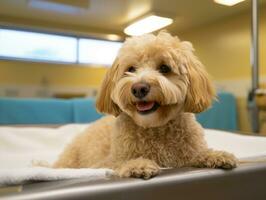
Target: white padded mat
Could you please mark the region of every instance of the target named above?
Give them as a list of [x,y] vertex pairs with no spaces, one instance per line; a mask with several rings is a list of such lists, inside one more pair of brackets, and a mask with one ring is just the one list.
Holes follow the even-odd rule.
[[85,178],[88,180],[93,180],[105,178],[107,174],[112,173],[112,170],[106,169],[54,169],[42,167],[32,167],[32,161],[46,161],[51,164],[56,160],[59,154],[67,143],[76,135],[82,132],[89,125],[66,125],[56,129],[52,128],[24,128],[4,127],[0,127],[0,186],[19,184],[29,181],[47,181],[68,179],[75,178]]
[[[56,160],[59,154],[63,149],[66,144],[70,142],[72,138],[79,134],[90,125],[88,124],[84,125],[76,124],[72,124],[68,125],[65,125],[58,128],[15,127],[0,127],[0,184],[15,184],[30,180],[55,180],[79,177],[94,178],[105,177],[105,175],[111,171],[106,169],[92,170],[78,170],[68,171],[64,170],[35,167],[31,166],[32,161],[36,161],[43,160],[52,163]],[[210,148],[227,151],[235,154],[238,158],[242,158],[262,156],[266,156],[266,137],[247,136],[223,131],[205,129],[205,137]]]
[[205,132],[205,138],[207,142],[209,147],[218,150],[224,150],[232,153],[237,157],[241,159],[242,158],[248,158],[253,157],[266,156],[266,137],[261,136],[247,135],[242,135],[234,133],[223,131],[206,129]]
[[40,160],[44,160],[50,163],[54,162],[67,143],[71,141],[71,139],[84,130],[84,129],[90,125],[77,125],[72,124],[68,125],[65,125],[58,128],[50,128],[28,127],[0,127],[0,168],[12,168],[27,167],[31,166],[31,161]]

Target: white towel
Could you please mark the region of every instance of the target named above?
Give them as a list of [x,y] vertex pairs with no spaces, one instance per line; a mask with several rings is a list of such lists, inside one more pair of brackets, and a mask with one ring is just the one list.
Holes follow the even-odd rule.
[[55,169],[40,167],[35,167],[31,168],[27,168],[9,169],[1,169],[0,172],[0,186],[3,185],[8,185],[21,184],[28,181],[45,181],[60,180],[78,178],[86,178],[86,180],[96,180],[100,178],[103,178],[110,174],[112,174],[112,170],[108,169]]
[[205,138],[208,144],[209,148],[212,148],[216,150],[221,150],[233,153],[236,157],[240,159],[253,158],[262,156],[265,157],[266,155],[266,137],[253,135],[243,135],[229,132],[225,131],[206,129],[205,130]]
[[32,166],[32,162],[45,161],[49,164],[51,164],[57,159],[59,154],[62,152],[64,147],[78,134],[79,134],[90,125],[72,124],[69,125],[65,125],[58,128],[47,128],[25,127],[0,127],[0,185],[9,185],[20,184],[29,181],[46,181],[76,178],[96,179],[105,178],[107,174],[113,173],[111,169],[56,169],[41,167],[36,167]]
[[[0,127],[0,185],[15,184],[19,184],[28,181],[39,181],[56,180],[85,177],[83,178],[94,179],[105,178],[107,173],[108,174],[113,172],[107,169],[53,169],[41,167],[32,167],[32,161],[46,161],[51,164],[56,160],[59,154],[68,143],[78,134],[79,134],[90,125],[75,124],[77,125],[70,124],[56,128],[39,128],[33,127],[29,128],[15,127]],[[235,154],[239,158],[254,157],[264,155],[266,155],[266,137],[246,136],[223,131],[211,130],[206,129],[205,132],[205,137],[209,146],[214,149],[227,151]]]

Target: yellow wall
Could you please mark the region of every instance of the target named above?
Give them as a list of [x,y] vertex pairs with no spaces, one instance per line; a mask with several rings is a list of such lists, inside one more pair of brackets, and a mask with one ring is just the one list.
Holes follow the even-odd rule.
[[0,63],[0,84],[4,84],[31,85],[40,85],[44,78],[48,81],[51,86],[90,86],[94,87],[100,84],[103,76],[107,69],[103,67],[99,68],[87,67],[83,65],[70,65],[45,63],[17,61],[5,61],[1,60]]
[[[225,84],[227,80],[229,85],[230,84],[235,82],[241,83],[243,80],[243,83],[251,81],[250,52],[250,13],[246,12],[235,16],[232,16],[214,23],[199,27],[193,29],[179,34],[182,40],[187,40],[192,42],[198,56],[205,65],[208,71],[216,82],[223,81]],[[259,53],[260,61],[260,75],[265,77],[266,73],[266,7],[260,9],[260,22],[259,24],[260,28],[259,33],[260,55]],[[248,118],[246,99],[247,92],[245,89],[245,96],[235,94],[237,98],[239,121],[240,130],[250,132],[250,124]],[[235,88],[235,91],[242,89],[240,88]],[[233,83],[231,87],[237,87],[233,85]],[[252,86],[248,85],[249,89]]]
[[[182,39],[191,41],[194,45],[197,54],[206,66],[206,67],[216,80],[243,78],[250,78],[251,69],[250,64],[250,13],[246,13],[230,17],[217,22],[190,30],[181,34]],[[266,6],[262,9],[260,9],[260,41],[260,74],[266,75],[266,36]]]

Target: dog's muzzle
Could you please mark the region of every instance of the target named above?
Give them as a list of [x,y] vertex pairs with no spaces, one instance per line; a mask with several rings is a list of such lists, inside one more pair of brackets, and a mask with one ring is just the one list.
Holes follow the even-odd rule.
[[143,98],[147,96],[150,91],[150,86],[148,83],[144,82],[140,82],[132,85],[131,89],[131,93],[138,99],[135,103],[135,107],[138,113],[143,115],[145,114],[149,114],[155,111],[159,108],[159,104],[157,102],[153,101],[147,101]]

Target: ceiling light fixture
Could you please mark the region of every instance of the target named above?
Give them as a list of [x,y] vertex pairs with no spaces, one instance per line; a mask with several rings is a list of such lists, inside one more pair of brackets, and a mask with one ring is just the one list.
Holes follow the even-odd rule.
[[154,15],[150,15],[137,21],[133,23],[124,29],[124,33],[125,33],[128,35],[135,36],[140,35],[158,30],[171,24],[172,22],[173,24],[173,19]]
[[232,6],[241,2],[246,1],[244,0],[214,0],[215,3],[216,1],[216,3],[228,6]]

